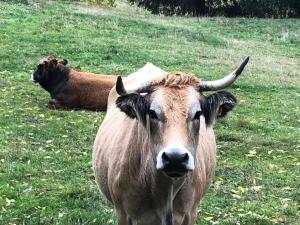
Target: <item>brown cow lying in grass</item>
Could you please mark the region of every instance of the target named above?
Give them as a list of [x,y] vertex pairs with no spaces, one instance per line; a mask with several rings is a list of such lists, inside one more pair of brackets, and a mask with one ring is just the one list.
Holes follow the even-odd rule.
[[115,85],[117,77],[113,75],[102,75],[85,72],[78,72],[66,66],[67,64],[67,60],[58,60],[52,56],[48,56],[40,61],[36,69],[32,75],[33,82],[38,82],[44,89],[50,93],[52,99],[49,101],[48,106],[51,109],[78,109],[82,108],[84,109],[105,111],[107,106],[107,101],[108,95],[112,87]]

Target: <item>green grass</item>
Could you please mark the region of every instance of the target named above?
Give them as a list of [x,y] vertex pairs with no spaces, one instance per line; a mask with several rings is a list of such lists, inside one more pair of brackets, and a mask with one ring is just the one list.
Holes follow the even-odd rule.
[[189,18],[154,16],[144,11],[119,2],[116,8],[98,8],[72,2],[46,1],[42,0],[23,4],[0,3],[0,224],[114,224],[114,214],[112,209],[98,193],[91,167],[91,149],[96,132],[105,114],[86,111],[50,111],[46,106],[50,96],[38,86],[30,81],[30,75],[39,59],[48,54],[68,59],[71,67],[84,71],[127,75],[150,61],[168,71],[176,70],[195,73],[202,79],[215,79],[230,72],[240,61],[243,55],[251,55],[250,62],[243,74],[229,89],[239,99],[239,105],[228,117],[215,125],[218,149],[218,165],[213,185],[200,203],[198,224],[241,225],[262,225],[277,224],[296,225],[300,223],[300,41],[300,20],[294,19],[277,20],[267,19]]

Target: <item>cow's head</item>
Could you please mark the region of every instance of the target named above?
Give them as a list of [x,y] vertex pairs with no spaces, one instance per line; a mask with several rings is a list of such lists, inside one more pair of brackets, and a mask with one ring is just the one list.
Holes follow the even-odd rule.
[[50,86],[58,82],[63,79],[65,79],[65,73],[67,69],[66,65],[67,65],[68,61],[66,59],[60,60],[55,59],[57,58],[50,56],[46,57],[40,61],[32,75],[32,80],[46,86],[50,85]]
[[116,102],[117,107],[129,117],[141,123],[147,128],[150,141],[150,148],[154,156],[157,171],[162,171],[170,177],[181,177],[189,171],[193,170],[195,166],[195,157],[199,139],[199,131],[201,126],[209,127],[213,125],[214,120],[225,116],[228,112],[232,110],[236,104],[236,98],[230,93],[223,91],[216,92],[205,97],[202,93],[205,91],[214,91],[222,89],[232,84],[244,68],[250,58],[248,56],[238,68],[224,78],[214,81],[201,81],[192,75],[180,73],[164,76],[161,80],[148,83],[134,90],[126,90],[123,84],[121,77],[118,78],[116,88],[119,96]]

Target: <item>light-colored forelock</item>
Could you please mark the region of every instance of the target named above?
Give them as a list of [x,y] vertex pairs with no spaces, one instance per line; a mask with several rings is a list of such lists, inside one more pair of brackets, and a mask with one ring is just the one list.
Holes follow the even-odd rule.
[[175,72],[177,73],[171,73],[169,74],[161,80],[159,81],[154,82],[150,85],[159,86],[161,86],[173,88],[182,88],[188,86],[196,86],[200,85],[201,81],[196,77],[192,74],[190,74],[179,72]]
[[51,56],[47,56],[45,57],[39,61],[39,64],[44,64],[46,60],[48,62],[49,62],[54,59],[57,59],[55,57]]

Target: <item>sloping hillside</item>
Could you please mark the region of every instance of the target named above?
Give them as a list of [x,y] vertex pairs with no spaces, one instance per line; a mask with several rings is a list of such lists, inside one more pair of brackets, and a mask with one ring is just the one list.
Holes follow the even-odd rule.
[[222,77],[238,65],[243,55],[250,55],[250,62],[240,79],[229,89],[239,100],[238,106],[227,118],[216,123],[215,128],[218,146],[218,166],[213,185],[200,204],[198,224],[241,225],[299,224],[300,176],[300,20],[295,19],[279,20],[234,18],[190,18],[155,16],[122,2],[112,9],[89,6],[72,2],[49,1],[31,1],[29,5],[0,3],[0,224],[114,224],[113,210],[99,196],[91,167],[91,150],[93,141],[104,114],[86,111],[51,111],[46,108],[50,96],[30,80],[30,76],[38,61],[47,54],[68,59],[70,66],[78,70],[121,75],[125,76],[139,68],[149,61],[166,70],[191,72],[206,80]]

